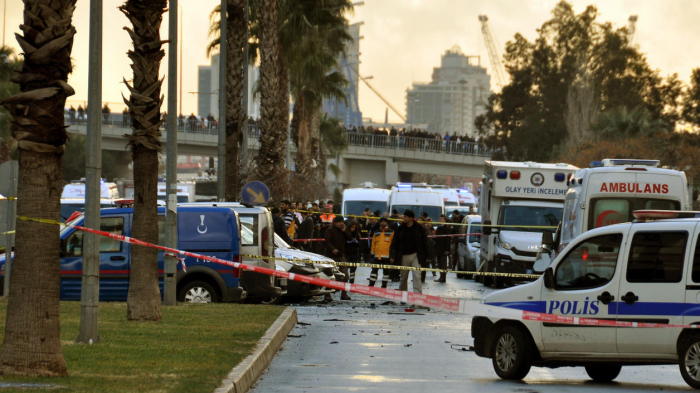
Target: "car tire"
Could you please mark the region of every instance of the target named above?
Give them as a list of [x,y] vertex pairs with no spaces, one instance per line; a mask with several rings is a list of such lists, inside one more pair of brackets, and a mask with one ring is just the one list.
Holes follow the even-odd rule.
[[514,326],[505,326],[494,336],[492,360],[493,367],[498,376],[503,379],[512,380],[521,380],[528,374],[532,364],[532,357],[534,350],[532,343],[522,328]]
[[603,383],[609,383],[619,376],[622,366],[613,364],[606,365],[605,363],[601,365],[593,365],[585,366],[586,372],[591,379],[596,382]]
[[186,303],[211,303],[219,301],[217,292],[212,285],[204,281],[192,281],[192,282],[185,284],[180,290],[178,294],[178,301]]
[[679,342],[678,349],[679,366],[682,377],[689,386],[696,389],[700,389],[700,365],[697,364],[700,362],[700,334],[693,334],[684,338]]

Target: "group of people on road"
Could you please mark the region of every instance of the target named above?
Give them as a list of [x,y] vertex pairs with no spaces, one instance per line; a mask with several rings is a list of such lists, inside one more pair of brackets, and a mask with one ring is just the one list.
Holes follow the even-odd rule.
[[[452,269],[456,267],[458,238],[450,236],[459,233],[459,226],[447,225],[451,223],[461,223],[464,217],[455,209],[450,218],[442,213],[436,223],[423,211],[418,219],[413,211],[407,209],[401,214],[394,209],[391,214],[367,209],[358,216],[351,214],[347,217],[333,213],[333,201],[327,201],[322,212],[317,203],[294,203],[284,199],[278,207],[271,208],[275,231],[286,243],[308,251],[327,256],[337,262],[370,263],[380,265],[391,265],[421,268]],[[399,281],[399,290],[408,290],[409,273],[412,273],[413,292],[422,293],[422,286],[426,278],[426,271],[371,268],[369,285],[374,287],[379,278],[379,270],[382,270],[381,283],[382,288],[387,288],[389,281]],[[357,267],[338,266],[339,270],[345,275],[346,281],[354,284]],[[441,272],[434,282],[446,283],[446,273]],[[352,300],[346,291],[341,291],[340,300]],[[332,302],[332,296],[326,295],[324,302]]]

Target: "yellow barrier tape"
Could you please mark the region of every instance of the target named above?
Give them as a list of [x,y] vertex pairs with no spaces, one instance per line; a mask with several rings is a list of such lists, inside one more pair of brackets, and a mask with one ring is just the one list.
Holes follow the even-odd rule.
[[17,197],[0,197],[0,200],[17,200]]
[[5,232],[0,232],[0,236],[12,234],[13,234],[17,231],[9,231]]
[[296,262],[310,264],[326,264],[339,266],[360,267],[366,267],[382,269],[409,270],[408,271],[416,270],[419,271],[425,271],[445,273],[452,273],[468,275],[493,276],[515,278],[537,278],[541,275],[533,274],[511,273],[477,272],[475,271],[457,271],[445,269],[421,268],[406,266],[348,262],[322,261],[314,261],[292,258],[269,257],[246,254],[241,254],[241,258],[262,259],[277,260],[291,262]]

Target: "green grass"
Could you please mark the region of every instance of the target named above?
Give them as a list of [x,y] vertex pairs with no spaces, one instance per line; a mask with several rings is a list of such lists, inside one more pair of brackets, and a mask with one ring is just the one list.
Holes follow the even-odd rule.
[[[161,323],[126,322],[126,303],[101,303],[99,309],[99,332],[102,343],[90,345],[74,343],[79,331],[80,302],[61,302],[61,336],[64,354],[70,376],[66,378],[38,378],[0,377],[0,383],[19,382],[55,384],[67,388],[59,391],[89,392],[211,392],[218,387],[230,370],[252,352],[257,342],[283,311],[283,307],[232,304],[182,305],[175,307],[163,308]],[[7,302],[0,299],[0,337],[4,337],[4,330]],[[4,391],[27,391],[27,389],[0,389]]]

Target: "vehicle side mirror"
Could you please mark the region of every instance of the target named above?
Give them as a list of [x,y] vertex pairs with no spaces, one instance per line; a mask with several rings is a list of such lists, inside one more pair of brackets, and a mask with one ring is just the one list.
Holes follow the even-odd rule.
[[483,222],[482,229],[482,234],[487,236],[492,234],[492,226],[491,228],[492,223],[490,220],[486,220]]
[[553,289],[554,287],[554,283],[553,270],[550,266],[545,270],[544,275],[544,286],[549,289]]
[[554,241],[553,239],[552,232],[546,231],[544,231],[542,237],[542,245],[546,246],[547,248],[552,249],[554,245]]

